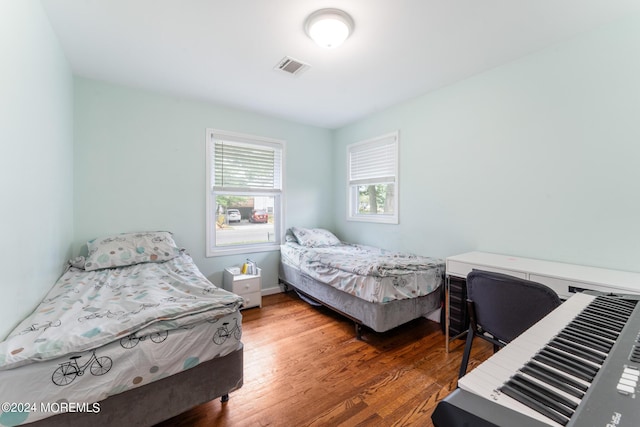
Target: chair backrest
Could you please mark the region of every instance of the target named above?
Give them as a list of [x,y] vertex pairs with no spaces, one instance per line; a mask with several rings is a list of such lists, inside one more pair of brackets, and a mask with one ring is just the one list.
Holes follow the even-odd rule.
[[561,304],[559,297],[553,290],[539,283],[503,274],[478,270],[474,270],[467,275],[467,289],[468,299],[473,301],[475,313],[476,322],[482,329],[501,341],[508,343],[545,316]]

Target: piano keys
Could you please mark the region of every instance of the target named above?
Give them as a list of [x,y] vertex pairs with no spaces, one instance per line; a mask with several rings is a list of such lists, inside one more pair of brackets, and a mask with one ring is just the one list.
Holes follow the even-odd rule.
[[[458,381],[459,389],[439,404],[432,418],[437,427],[465,426],[462,420],[466,415],[467,425],[523,425],[522,416],[528,425],[551,426],[572,426],[607,425],[616,419],[615,426],[640,426],[640,406],[635,402],[636,387],[640,373],[640,363],[634,361],[634,351],[640,353],[640,307],[637,303],[640,296],[608,296],[583,293],[574,295],[559,307],[478,367]],[[452,416],[457,410],[462,422],[455,425],[449,418],[446,424],[438,424],[438,415]],[[480,411],[476,395],[488,407]],[[465,409],[465,403],[475,407],[475,415]],[[495,418],[498,413],[512,414],[506,418]],[[470,416],[479,417],[469,423]],[[506,409],[497,410],[495,404]],[[519,423],[513,423],[516,417],[520,419]],[[624,413],[619,410],[626,408]]]

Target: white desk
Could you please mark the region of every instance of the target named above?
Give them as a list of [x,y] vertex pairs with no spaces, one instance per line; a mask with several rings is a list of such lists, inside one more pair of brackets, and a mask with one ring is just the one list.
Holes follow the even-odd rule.
[[451,338],[449,334],[449,312],[450,308],[449,293],[450,277],[466,278],[467,274],[473,269],[502,273],[541,283],[551,288],[563,299],[569,298],[573,293],[588,289],[605,292],[640,294],[640,273],[628,272],[525,258],[481,252],[471,252],[446,258],[446,268],[445,321],[446,349],[448,353],[450,341],[461,335]]

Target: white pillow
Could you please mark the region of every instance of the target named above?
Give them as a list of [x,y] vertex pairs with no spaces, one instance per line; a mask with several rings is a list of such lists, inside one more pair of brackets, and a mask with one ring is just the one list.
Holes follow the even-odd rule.
[[300,245],[307,247],[324,247],[333,246],[341,244],[340,240],[333,234],[327,230],[319,228],[312,229],[293,227],[290,229]]
[[88,255],[84,267],[88,271],[125,266],[149,262],[164,262],[179,256],[182,252],[176,245],[170,232],[159,231],[157,232],[143,232],[113,235],[87,241]]

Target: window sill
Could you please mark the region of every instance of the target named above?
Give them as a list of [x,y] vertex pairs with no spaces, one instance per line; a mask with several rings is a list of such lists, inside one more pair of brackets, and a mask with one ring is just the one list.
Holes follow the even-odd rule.
[[399,224],[399,221],[397,217],[363,216],[354,216],[350,217],[347,217],[347,221],[362,222],[374,223],[389,224]]
[[224,248],[207,249],[206,257],[213,257],[233,255],[242,254],[262,252],[280,251],[280,244],[269,244],[271,245],[249,246],[239,246]]

